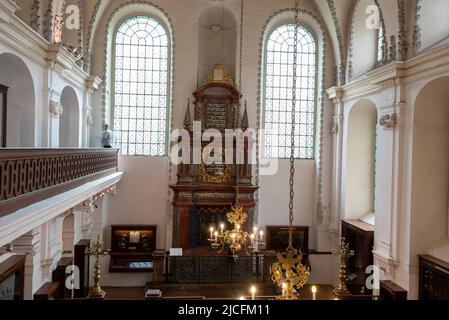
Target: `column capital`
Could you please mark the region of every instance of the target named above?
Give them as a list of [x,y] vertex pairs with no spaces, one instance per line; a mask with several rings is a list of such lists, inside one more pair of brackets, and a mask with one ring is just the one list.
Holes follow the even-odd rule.
[[392,113],[386,113],[381,115],[379,121],[379,125],[385,129],[386,130],[390,129],[394,129],[397,125],[398,121],[398,114],[394,112]]

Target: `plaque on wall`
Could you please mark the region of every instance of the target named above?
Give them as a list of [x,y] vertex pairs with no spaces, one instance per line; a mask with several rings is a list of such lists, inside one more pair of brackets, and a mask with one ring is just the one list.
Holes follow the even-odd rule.
[[224,130],[228,128],[227,121],[227,108],[226,104],[222,103],[209,103],[207,104],[206,113],[207,129],[211,129]]

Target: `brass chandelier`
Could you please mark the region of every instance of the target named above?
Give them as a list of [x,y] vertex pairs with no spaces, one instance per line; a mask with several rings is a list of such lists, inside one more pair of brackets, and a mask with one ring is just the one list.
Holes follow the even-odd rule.
[[[232,253],[234,259],[238,259],[238,255],[244,248],[247,254],[252,254],[256,252],[263,251],[265,247],[264,236],[263,231],[258,231],[257,227],[254,227],[252,235],[243,229],[248,220],[248,215],[243,207],[239,203],[239,183],[240,171],[237,165],[236,172],[236,203],[231,207],[231,211],[227,213],[227,220],[232,226],[232,230],[225,230],[225,223],[221,223],[219,230],[212,227],[210,229],[210,236],[209,241],[213,249],[223,253],[224,248],[229,248]],[[240,42],[239,75],[239,92],[242,93],[242,78],[243,56],[244,17],[244,0],[241,0]],[[240,117],[241,105],[239,101],[238,108],[238,113],[237,117],[238,127],[240,127]]]
[[294,199],[295,155],[295,135],[296,107],[297,99],[296,95],[297,83],[298,49],[299,8],[299,0],[296,0],[295,11],[294,55],[293,66],[293,77],[292,116],[291,148],[290,163],[290,179],[289,183],[290,187],[289,202],[289,245],[285,252],[278,254],[278,261],[270,267],[270,271],[272,280],[278,287],[282,289],[282,295],[277,298],[280,300],[298,300],[298,291],[306,284],[311,271],[302,264],[303,254],[294,249],[293,242]]

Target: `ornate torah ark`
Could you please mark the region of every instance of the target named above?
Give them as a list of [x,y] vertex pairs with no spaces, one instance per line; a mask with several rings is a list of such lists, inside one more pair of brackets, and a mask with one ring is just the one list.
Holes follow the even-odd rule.
[[[237,144],[236,139],[230,140],[228,136],[228,145],[232,145],[234,161],[230,164],[206,164],[203,157],[197,164],[179,164],[178,169],[178,179],[176,184],[171,186],[174,191],[173,205],[174,211],[173,220],[173,247],[182,248],[187,252],[196,249],[209,247],[210,226],[217,228],[220,224],[227,222],[226,215],[230,210],[232,205],[236,203],[237,187],[237,171],[239,169],[238,200],[248,213],[248,223],[243,227],[250,231],[253,227],[255,202],[254,195],[258,188],[252,184],[252,167],[250,163],[247,150],[250,143],[249,139],[244,139],[244,161],[236,164]],[[222,133],[222,151],[221,156],[224,160],[225,155],[226,137],[225,129],[238,129],[239,123],[239,106],[241,95],[235,86],[231,78],[221,65],[216,65],[200,88],[193,94],[195,98],[194,120],[191,122],[190,107],[188,108],[184,125],[190,135],[190,159],[194,159],[193,152],[194,134],[200,130],[202,136],[207,129],[215,129]],[[211,150],[207,149],[211,141],[202,141],[201,146],[201,155],[206,150],[208,155]],[[246,113],[242,122],[247,126]],[[198,124],[194,130],[193,121]]]

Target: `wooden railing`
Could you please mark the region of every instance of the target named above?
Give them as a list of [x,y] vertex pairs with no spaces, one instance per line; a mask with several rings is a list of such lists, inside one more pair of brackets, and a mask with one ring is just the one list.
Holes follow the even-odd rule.
[[77,187],[85,183],[117,171],[118,150],[113,149],[0,149],[0,217],[4,216],[29,205]]

